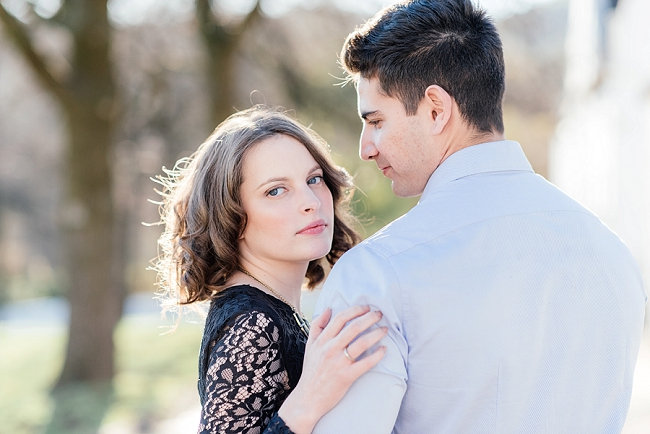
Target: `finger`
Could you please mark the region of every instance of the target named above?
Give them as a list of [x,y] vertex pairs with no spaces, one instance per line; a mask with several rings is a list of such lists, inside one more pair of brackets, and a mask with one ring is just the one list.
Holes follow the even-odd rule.
[[308,341],[315,341],[325,328],[329,322],[332,314],[332,310],[328,307],[311,323]]
[[325,328],[322,333],[323,338],[332,339],[340,333],[346,323],[370,311],[370,307],[366,305],[367,306],[353,306],[348,308],[334,316],[333,318]]
[[370,354],[363,358],[353,363],[350,368],[350,373],[355,380],[359,377],[367,372],[379,363],[384,356],[386,352],[386,346],[381,346]]
[[377,323],[383,316],[380,311],[372,311],[360,316],[349,322],[347,326],[339,333],[338,339],[338,343],[343,346],[347,346],[361,334]]
[[347,346],[348,353],[354,360],[358,357],[378,343],[387,335],[388,328],[384,327],[381,327],[364,334],[354,341]]

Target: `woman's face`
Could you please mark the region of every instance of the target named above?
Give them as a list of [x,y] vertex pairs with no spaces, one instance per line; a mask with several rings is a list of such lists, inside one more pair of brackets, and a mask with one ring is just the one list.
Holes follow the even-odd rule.
[[298,140],[280,133],[256,144],[245,153],[243,163],[243,180],[240,190],[243,207],[247,217],[247,224],[239,243],[240,253],[245,260],[256,263],[262,261],[268,264],[277,264],[289,262],[306,262],[323,257],[331,250],[334,216],[332,195],[323,178],[323,171],[308,151]]

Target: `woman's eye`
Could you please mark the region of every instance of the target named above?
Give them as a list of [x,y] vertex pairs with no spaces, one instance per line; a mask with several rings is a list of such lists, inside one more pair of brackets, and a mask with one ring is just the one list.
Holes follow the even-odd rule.
[[379,125],[381,121],[379,120],[369,120],[368,123],[372,126],[377,126]]
[[267,192],[267,196],[271,196],[274,197],[280,195],[286,189],[283,187],[275,187]]
[[319,183],[323,181],[323,176],[321,175],[317,175],[312,177],[306,182],[310,185],[318,184]]

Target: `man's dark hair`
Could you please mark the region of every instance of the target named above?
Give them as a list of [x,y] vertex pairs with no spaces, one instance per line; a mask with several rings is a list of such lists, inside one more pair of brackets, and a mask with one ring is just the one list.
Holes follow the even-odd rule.
[[505,88],[505,73],[501,40],[493,23],[484,11],[474,6],[470,0],[412,0],[388,7],[348,36],[341,53],[341,63],[352,78],[378,78],[382,90],[389,96],[398,98],[403,104],[408,115],[415,113],[427,87],[431,85],[438,85],[444,89],[454,98],[464,119],[480,132],[503,132],[502,101]]

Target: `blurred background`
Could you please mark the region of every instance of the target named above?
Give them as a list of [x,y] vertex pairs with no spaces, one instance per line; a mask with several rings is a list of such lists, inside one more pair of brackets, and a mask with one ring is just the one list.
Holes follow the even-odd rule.
[[[343,76],[336,57],[347,34],[389,1],[301,0],[0,0],[0,391],[0,431],[10,433],[162,433],[195,432],[198,419],[197,357],[202,327],[200,316],[186,314],[170,334],[176,318],[162,317],[153,298],[155,274],[147,270],[162,228],[142,225],[158,221],[156,185],[149,179],[192,152],[226,115],[257,103],[285,106],[329,141],[335,160],[352,173],[359,188],[353,204],[367,236],[409,209],[417,200],[395,198],[374,164],[360,162],[356,152],[360,128],[353,85],[340,86]],[[644,18],[650,15],[650,3],[644,0],[482,0],[495,21],[504,41],[507,77],[505,116],[506,136],[521,143],[535,169],[597,213],[627,243],[641,266],[647,288],[650,282],[650,33]],[[650,339],[647,331],[640,355],[626,433],[650,433]],[[308,294],[303,302],[308,313],[316,294]]]

